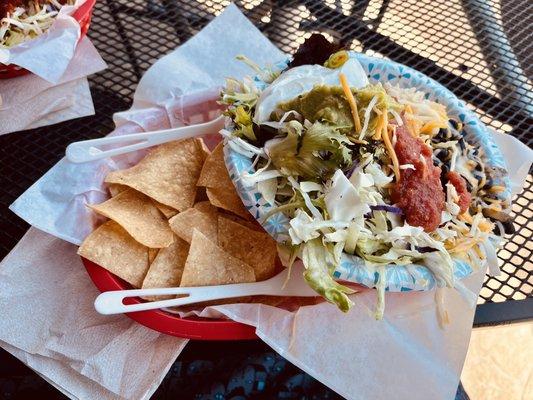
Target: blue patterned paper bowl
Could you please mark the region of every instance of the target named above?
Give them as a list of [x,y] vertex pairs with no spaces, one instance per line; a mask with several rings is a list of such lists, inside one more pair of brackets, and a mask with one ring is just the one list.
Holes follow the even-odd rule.
[[[427,94],[426,98],[445,105],[449,116],[462,121],[468,140],[479,145],[484,150],[489,166],[507,169],[503,156],[484,125],[466,106],[466,104],[441,85],[418,71],[398,63],[351,52],[350,56],[356,58],[361,64],[371,83],[386,82],[408,88],[415,88]],[[262,217],[274,207],[266,201],[254,186],[244,186],[239,177],[245,172],[252,172],[252,159],[234,151],[229,145],[224,147],[225,161],[231,178],[246,208],[261,223]],[[393,292],[409,291],[413,290],[422,291],[434,289],[436,283],[435,278],[425,266],[414,264],[405,266],[391,265],[386,267],[386,290]],[[371,288],[376,286],[379,273],[365,265],[361,258],[343,253],[342,261],[333,274],[336,279],[354,282]],[[262,224],[266,231],[279,243],[288,240],[289,220],[282,212],[274,215]],[[461,279],[471,274],[474,270],[467,262],[456,260],[455,278]],[[501,195],[510,200],[510,180],[506,177],[501,181],[495,183],[505,186],[506,190]],[[256,78],[258,88],[266,85]]]

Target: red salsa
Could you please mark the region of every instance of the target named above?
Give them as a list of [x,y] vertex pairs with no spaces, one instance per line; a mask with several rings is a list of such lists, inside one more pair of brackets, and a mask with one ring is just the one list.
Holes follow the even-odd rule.
[[413,226],[421,226],[427,233],[435,230],[441,222],[441,213],[445,207],[445,195],[440,179],[441,169],[433,165],[432,158],[432,150],[421,139],[413,137],[403,126],[396,126],[396,143],[394,147],[400,165],[409,164],[413,165],[415,169],[402,169],[400,173],[400,181],[394,187],[392,193],[392,199],[402,210],[408,223]]
[[468,210],[471,200],[471,196],[467,189],[466,182],[464,178],[454,171],[451,171],[447,173],[446,177],[450,183],[454,186],[459,197],[458,205],[459,205],[461,214]]
[[0,18],[2,18],[6,17],[8,12],[11,12],[14,8],[22,5],[23,4],[23,0],[2,0],[4,1],[0,1]]

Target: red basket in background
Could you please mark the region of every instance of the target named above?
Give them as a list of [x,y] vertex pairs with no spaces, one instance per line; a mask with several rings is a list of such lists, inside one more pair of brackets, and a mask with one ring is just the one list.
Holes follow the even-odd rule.
[[[84,4],[79,7],[72,15],[79,23],[81,28],[81,34],[80,39],[85,36],[89,28],[91,20],[92,13],[96,0],[87,0]],[[16,77],[28,74],[31,72],[27,70],[16,65],[8,65],[0,64],[0,79],[7,79]]]

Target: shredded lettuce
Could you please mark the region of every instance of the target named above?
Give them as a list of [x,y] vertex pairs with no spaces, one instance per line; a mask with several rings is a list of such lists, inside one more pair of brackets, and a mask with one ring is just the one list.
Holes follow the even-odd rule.
[[297,209],[294,217],[290,221],[289,235],[291,236],[292,243],[296,245],[317,238],[321,235],[321,230],[328,228],[339,229],[345,228],[349,225],[344,222],[340,222],[329,220],[325,221],[321,219],[312,218],[304,210]]
[[[435,277],[438,287],[454,287],[464,292],[454,277],[454,257],[468,261],[476,268],[487,262],[496,270],[494,249],[483,244],[496,237],[491,233],[492,225],[477,206],[490,207],[496,212],[501,211],[501,204],[473,203],[468,212],[460,214],[458,192],[451,183],[445,184],[445,205],[438,228],[429,233],[404,221],[401,211],[392,201],[391,189],[398,166],[403,172],[416,167],[412,164],[392,165],[390,146],[395,147],[401,136],[393,133],[402,125],[414,136],[418,136],[436,151],[432,160],[439,166],[445,165],[465,178],[473,188],[471,197],[476,198],[476,190],[485,184],[486,176],[482,170],[477,176],[478,158],[472,159],[468,145],[458,139],[459,132],[451,132],[444,106],[427,99],[415,89],[405,89],[388,85],[361,85],[351,88],[363,127],[356,138],[354,134],[354,120],[345,94],[337,81],[339,72],[316,65],[287,71],[266,87],[262,93],[251,80],[229,80],[222,94],[222,103],[228,106],[226,114],[230,119],[222,133],[232,148],[255,159],[252,167],[255,171],[241,175],[243,184],[253,184],[274,209],[268,212],[264,219],[282,211],[289,219],[289,232],[292,262],[298,253],[306,266],[305,279],[320,294],[346,312],[352,304],[347,295],[351,290],[335,282],[332,275],[344,252],[361,257],[368,268],[379,273],[376,318],[382,318],[387,268],[391,265],[405,265],[409,269],[414,264],[426,266]],[[346,68],[356,60],[349,59],[345,66],[347,52],[340,52],[332,55],[325,65],[330,68]],[[241,56],[268,84],[274,76],[263,76],[269,73]],[[254,146],[261,142],[263,127],[269,139],[262,148]],[[383,129],[393,132],[390,143],[384,144]],[[317,71],[328,74],[327,79],[322,79]]]
[[258,191],[263,197],[270,205],[275,205],[275,197],[277,192],[278,184],[278,180],[279,179],[275,178],[268,179],[262,180],[257,183],[257,187]]
[[[53,24],[63,5],[55,0],[42,0],[33,2],[21,2],[26,4],[19,4],[12,10],[8,10],[7,15],[0,20],[0,49],[7,49],[37,37],[47,31]],[[64,5],[73,5],[76,0],[67,0]]]
[[261,80],[267,83],[271,83],[280,75],[281,71],[277,70],[272,67],[262,68],[254,62],[247,57],[243,55],[236,55],[237,60],[242,61],[258,74]]
[[331,275],[336,266],[333,254],[328,245],[324,245],[319,237],[302,244],[302,260],[305,267],[304,278],[313,289],[328,301],[336,305],[341,311],[346,312],[354,305],[347,295],[355,292],[353,290],[334,281]]
[[347,224],[356,217],[362,216],[370,211],[369,205],[364,202],[353,184],[348,180],[341,170],[337,170],[333,176],[324,198],[328,213],[331,219],[337,221],[343,221]]
[[272,139],[265,144],[265,150],[272,161],[273,165],[286,176],[298,176],[305,180],[322,179],[332,175],[336,169],[348,166],[351,162],[351,152],[347,146],[350,142],[346,137],[339,133],[336,128],[317,122],[306,128],[299,121],[289,121],[287,125],[286,137]]

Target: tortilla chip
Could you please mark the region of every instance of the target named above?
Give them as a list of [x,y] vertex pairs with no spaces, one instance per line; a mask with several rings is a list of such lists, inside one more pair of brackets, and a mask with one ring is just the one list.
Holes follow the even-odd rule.
[[113,197],[114,197],[120,193],[128,188],[128,187],[123,185],[117,184],[109,184],[108,187],[109,192],[112,198]]
[[196,193],[196,185],[206,154],[203,148],[201,139],[188,139],[186,140],[169,142],[155,148],[135,166],[125,170],[111,172],[106,178],[106,182],[126,185],[139,191],[163,204],[182,212],[193,205]]
[[149,266],[148,259],[148,249],[133,239],[120,225],[113,221],[108,221],[100,226],[87,237],[78,250],[79,255],[95,263],[111,272],[129,283],[136,288],[141,286]]
[[232,221],[245,226],[249,228],[250,229],[261,232],[265,232],[265,231],[261,225],[254,219],[250,220],[246,220],[237,216],[237,215],[225,211],[219,214],[221,215],[221,216]]
[[178,211],[170,207],[156,201],[157,200],[151,199],[154,204],[165,217],[167,219],[169,219],[179,213],[178,212]]
[[198,186],[211,187],[225,187],[231,180],[228,174],[224,159],[223,148],[223,144],[221,141],[206,159],[197,183]]
[[209,148],[206,144],[203,138],[200,138],[199,142],[200,146],[200,150],[204,153],[204,160],[208,157],[210,156],[211,152]]
[[173,235],[167,221],[148,197],[141,193],[129,188],[103,203],[90,206],[94,211],[113,220],[122,226],[135,240],[144,245],[151,248],[162,248],[167,247],[173,242]]
[[197,185],[206,187],[206,193],[209,200],[213,205],[232,212],[246,219],[251,219],[250,214],[246,211],[229,175],[224,161],[223,144],[221,141],[216,147],[211,154],[206,160],[202,169]]
[[195,203],[206,201],[208,201],[208,198],[206,192],[206,188],[201,186],[197,186],[197,190],[195,199]]
[[180,286],[185,287],[197,286],[220,285],[226,284],[255,282],[255,275],[252,267],[225,252],[199,231],[195,229],[193,233],[189,254],[186,261],[181,281]]
[[248,219],[252,219],[251,214],[245,209],[239,196],[238,196],[232,183],[230,181],[230,186],[223,188],[206,188],[207,195],[212,205],[216,206],[231,212],[243,218]]
[[202,201],[194,204],[193,208],[194,208],[200,211],[205,212],[213,213],[218,211],[217,207],[213,206],[209,201]]
[[[174,241],[169,247],[160,250],[155,259],[151,264],[144,280],[142,284],[142,288],[156,288],[175,287],[179,286],[184,267],[187,257],[189,248],[189,244],[181,239],[175,236]],[[166,296],[150,296],[145,298],[150,301],[167,299],[176,297],[172,295]]]
[[148,259],[150,264],[153,262],[157,255],[160,249],[148,248]]
[[196,208],[192,208],[176,215],[169,220],[170,227],[174,233],[182,239],[189,243],[191,243],[194,228],[198,230],[210,240],[216,243],[217,239],[218,212],[213,206],[212,209],[208,209],[204,212]]
[[268,279],[275,275],[277,250],[276,243],[267,233],[256,231],[220,216],[218,220],[218,245],[230,254],[251,266],[254,270],[257,281]]

